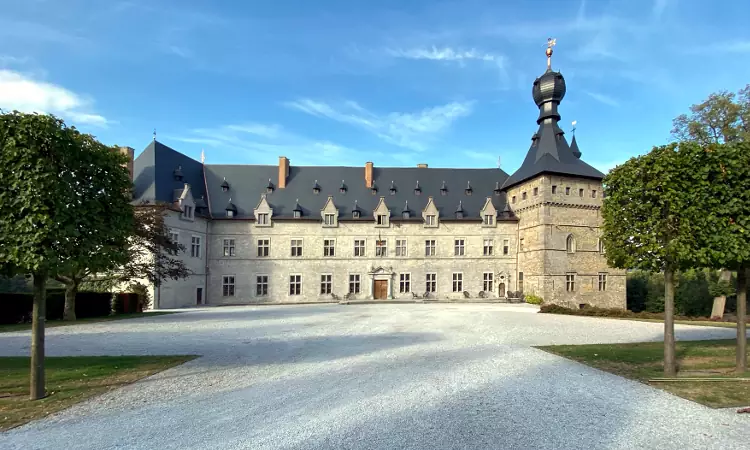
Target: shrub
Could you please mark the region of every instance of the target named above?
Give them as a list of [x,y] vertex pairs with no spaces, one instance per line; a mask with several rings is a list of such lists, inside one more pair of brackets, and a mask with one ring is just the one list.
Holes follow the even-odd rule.
[[[6,324],[30,322],[33,302],[33,296],[29,294],[15,293],[11,294],[0,294],[0,323]],[[79,292],[76,298],[76,316],[80,318],[108,316],[110,312],[110,303],[111,293],[101,293]],[[64,292],[59,290],[48,290],[46,301],[46,320],[61,320],[63,316],[64,304]]]
[[142,312],[151,308],[152,302],[148,287],[142,283],[136,282],[132,282],[128,287],[128,291],[136,294],[138,302],[136,312]]
[[542,297],[531,294],[530,294],[525,297],[526,304],[527,303],[536,305],[540,305],[543,304],[543,299]]
[[[639,312],[635,312],[623,309],[615,309],[601,308],[588,306],[582,309],[575,309],[553,304],[546,304],[541,306],[539,313],[544,313],[581,316],[598,317],[624,318],[651,319],[664,320],[664,313],[653,313],[645,311]],[[705,321],[710,320],[708,317],[691,317],[680,315],[676,315],[675,320],[701,320]]]

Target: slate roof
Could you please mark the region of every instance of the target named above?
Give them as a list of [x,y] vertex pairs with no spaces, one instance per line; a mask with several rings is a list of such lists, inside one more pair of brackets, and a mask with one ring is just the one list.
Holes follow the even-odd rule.
[[[176,190],[182,191],[185,183],[190,184],[193,196],[197,201],[205,192],[203,177],[203,165],[189,157],[159,142],[154,139],[134,161],[134,201],[163,202],[173,203]],[[174,172],[179,166],[183,175],[182,181],[175,180]]]

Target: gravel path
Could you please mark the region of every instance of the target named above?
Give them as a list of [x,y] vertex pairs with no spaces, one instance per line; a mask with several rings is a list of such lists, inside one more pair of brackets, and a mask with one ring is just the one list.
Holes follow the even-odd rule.
[[[0,434],[1,449],[98,449],[121,448],[152,449],[504,449],[574,448],[746,449],[750,440],[750,418],[727,410],[713,410],[648,387],[533,349],[532,345],[572,343],[628,342],[661,339],[661,324],[535,314],[534,308],[487,304],[478,305],[410,304],[402,305],[321,305],[212,308],[150,318],[48,329],[48,355],[163,354],[200,354],[201,358],[78,405],[46,419]],[[0,333],[0,356],[28,354],[29,333]],[[677,339],[731,338],[734,330],[677,325]]]

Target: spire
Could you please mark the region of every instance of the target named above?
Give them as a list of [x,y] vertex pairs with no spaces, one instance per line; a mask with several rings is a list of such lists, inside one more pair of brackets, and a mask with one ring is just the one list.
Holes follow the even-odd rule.
[[576,140],[575,133],[577,121],[573,121],[572,123],[573,127],[571,131],[573,137],[571,143],[570,147],[571,151],[576,158],[580,159],[581,157],[581,153],[578,147],[577,141]]

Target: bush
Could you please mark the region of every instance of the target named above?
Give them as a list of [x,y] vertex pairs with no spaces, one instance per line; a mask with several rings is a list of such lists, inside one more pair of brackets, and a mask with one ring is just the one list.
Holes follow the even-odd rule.
[[[32,294],[0,294],[0,323],[4,324],[23,323],[30,322],[32,316],[33,298]],[[76,317],[82,318],[106,316],[110,314],[111,293],[101,293],[79,292],[76,298]],[[48,290],[46,301],[46,320],[61,320],[63,316],[64,304],[64,292],[59,290]]]
[[[664,320],[664,313],[653,313],[644,311],[640,312],[635,312],[622,309],[612,309],[587,306],[581,309],[575,309],[553,304],[546,304],[541,306],[539,313],[544,313],[581,316],[598,317],[624,318],[651,319]],[[691,317],[679,315],[675,315],[675,320],[701,320],[705,321],[712,320],[707,317]]]
[[526,303],[537,305],[541,305],[543,302],[543,298],[532,294],[528,294],[525,298]]

